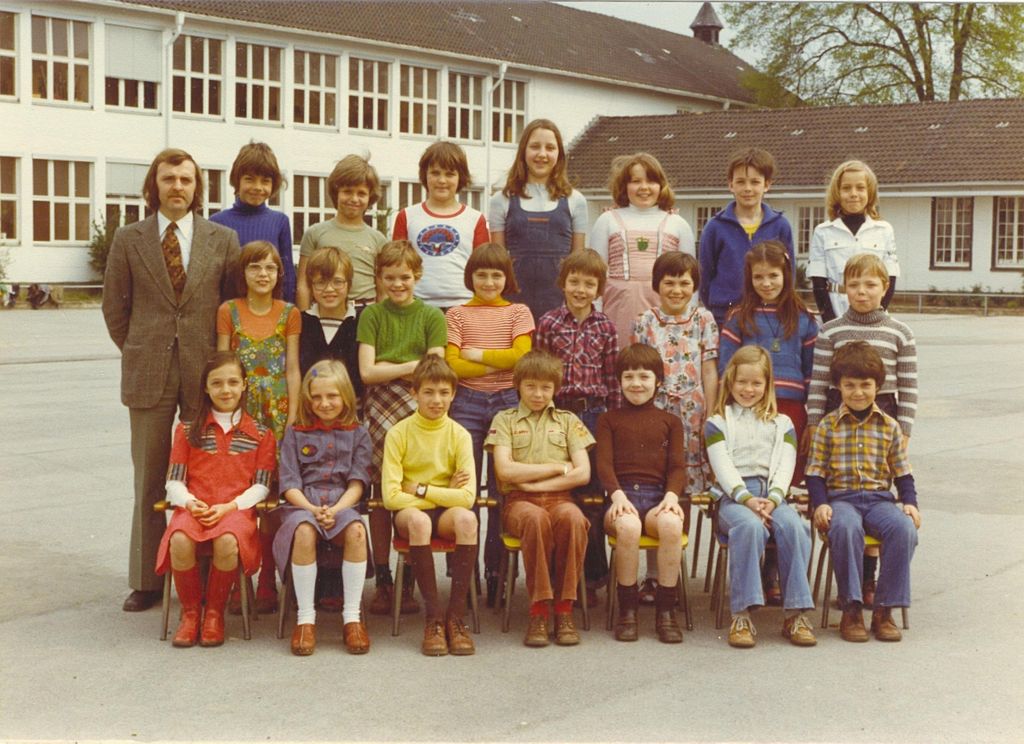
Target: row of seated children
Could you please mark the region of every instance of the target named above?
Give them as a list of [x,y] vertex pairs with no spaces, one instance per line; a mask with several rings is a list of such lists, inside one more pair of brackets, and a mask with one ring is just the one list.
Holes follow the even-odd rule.
[[[223,642],[223,609],[238,560],[249,574],[257,568],[259,549],[252,507],[265,496],[274,458],[273,434],[244,413],[245,374],[235,354],[218,351],[203,371],[204,403],[198,419],[177,429],[166,491],[176,510],[160,547],[158,571],[172,570],[183,609],[174,645],[218,645]],[[856,592],[865,532],[881,538],[886,551],[871,628],[881,640],[900,640],[890,607],[909,605],[909,569],[920,519],[900,426],[873,403],[886,371],[876,350],[862,341],[839,349],[830,370],[844,401],[815,431],[808,474],[816,527],[829,532],[844,611],[840,629],[844,640],[867,640]],[[487,441],[506,500],[501,518],[504,530],[521,540],[531,607],[525,645],[547,646],[552,609],[555,642],[564,646],[580,643],[571,612],[590,527],[569,491],[590,478],[587,451],[595,442],[577,417],[552,405],[561,377],[561,362],[547,352],[533,351],[521,358],[514,373],[521,404],[496,415]],[[706,428],[708,447],[721,488],[720,521],[730,540],[733,622],[729,640],[733,646],[752,647],[755,633],[748,609],[764,604],[758,564],[769,534],[776,539],[787,604],[782,633],[797,645],[815,645],[815,638],[802,612],[812,606],[804,568],[810,548],[807,530],[783,498],[795,462],[796,436],[788,417],[775,411],[770,359],[762,348],[741,347],[727,369],[721,393]],[[478,541],[470,435],[447,415],[459,380],[444,360],[429,354],[415,367],[412,385],[418,409],[389,430],[384,451],[384,505],[395,514],[395,527],[410,543],[409,560],[427,606],[423,654],[472,654],[475,647],[462,619]],[[371,644],[359,612],[367,554],[366,534],[355,507],[366,483],[370,454],[369,435],[355,418],[355,395],[343,363],[327,360],[314,365],[302,382],[302,422],[288,430],[282,451],[281,488],[288,504],[275,546],[282,566],[288,557],[299,610],[291,650],[305,656],[315,649],[316,539],[335,540],[345,552],[344,644],[350,653],[365,653]],[[603,524],[618,540],[616,574],[621,605],[615,633],[618,640],[636,640],[636,567],[640,530],[659,538],[659,589],[656,631],[663,643],[679,643],[683,638],[673,610],[683,520],[679,494],[686,490],[680,420],[653,406],[654,390],[664,368],[653,349],[636,343],[616,358],[626,405],[599,418],[598,463],[610,497]],[[456,542],[449,607],[441,614],[430,542],[435,536]],[[212,540],[213,562],[203,599],[195,545]],[[902,505],[897,506],[889,490],[894,477]]]

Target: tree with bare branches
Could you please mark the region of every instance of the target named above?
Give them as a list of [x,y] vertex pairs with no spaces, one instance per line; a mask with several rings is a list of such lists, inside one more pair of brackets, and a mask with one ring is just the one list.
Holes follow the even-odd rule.
[[746,82],[763,106],[817,105],[948,100],[979,97],[1011,97],[1024,95],[1024,3],[803,3],[745,2],[724,4],[721,9],[735,35],[733,51],[749,50],[760,55],[755,64],[761,71],[751,73]]

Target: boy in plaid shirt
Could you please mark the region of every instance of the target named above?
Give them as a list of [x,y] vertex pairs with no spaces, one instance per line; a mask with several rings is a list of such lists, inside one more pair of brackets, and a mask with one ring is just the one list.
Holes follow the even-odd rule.
[[[828,533],[843,614],[839,629],[843,639],[857,643],[869,640],[863,620],[862,572],[865,533],[878,539],[882,545],[882,558],[870,628],[879,641],[900,641],[902,634],[892,619],[892,608],[910,605],[910,565],[916,546],[920,518],[914,481],[906,451],[906,440],[897,421],[879,408],[874,399],[885,378],[885,367],[877,351],[865,341],[855,341],[836,350],[830,369],[832,383],[839,389],[843,404],[825,416],[814,430],[806,474],[815,527]],[[895,499],[890,489],[894,481],[899,495]]]
[[[602,294],[606,285],[608,267],[603,258],[593,249],[571,252],[561,262],[557,282],[565,297],[563,305],[544,314],[538,322],[533,341],[534,348],[551,352],[564,363],[564,378],[555,400],[556,406],[577,415],[592,435],[596,435],[597,420],[603,412],[622,407],[621,392],[614,365],[619,351],[617,328],[608,316],[594,307],[594,303]],[[596,588],[605,582],[608,572],[600,508],[587,510],[591,524],[584,570],[587,581],[588,607],[597,605]],[[591,450],[591,481],[578,491],[579,495],[602,493],[596,474],[596,464]]]

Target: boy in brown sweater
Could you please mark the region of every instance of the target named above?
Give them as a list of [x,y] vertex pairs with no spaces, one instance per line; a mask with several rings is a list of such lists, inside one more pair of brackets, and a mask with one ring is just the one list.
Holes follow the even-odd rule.
[[682,632],[675,615],[684,515],[679,496],[685,492],[684,432],[680,418],[654,407],[654,391],[664,378],[664,364],[657,350],[647,345],[635,344],[625,348],[617,357],[616,370],[626,402],[622,408],[603,414],[597,424],[597,470],[602,485],[609,495],[610,504],[604,518],[605,531],[616,538],[614,574],[617,582],[619,612],[614,633],[617,640],[632,641],[638,638],[637,619],[638,596],[637,577],[640,538],[643,533],[659,539],[657,555],[656,630],[659,640],[665,643],[682,643]]

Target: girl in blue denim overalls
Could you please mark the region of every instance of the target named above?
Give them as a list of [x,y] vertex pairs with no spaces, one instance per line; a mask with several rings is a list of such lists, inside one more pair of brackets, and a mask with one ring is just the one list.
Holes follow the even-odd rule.
[[573,189],[566,176],[566,155],[559,130],[551,120],[537,119],[526,126],[520,139],[514,162],[509,171],[505,187],[491,198],[488,212],[491,240],[507,248],[513,260],[514,269],[521,291],[507,299],[527,304],[535,319],[562,304],[563,295],[556,282],[560,260],[570,252],[584,248],[588,219],[586,199]]

